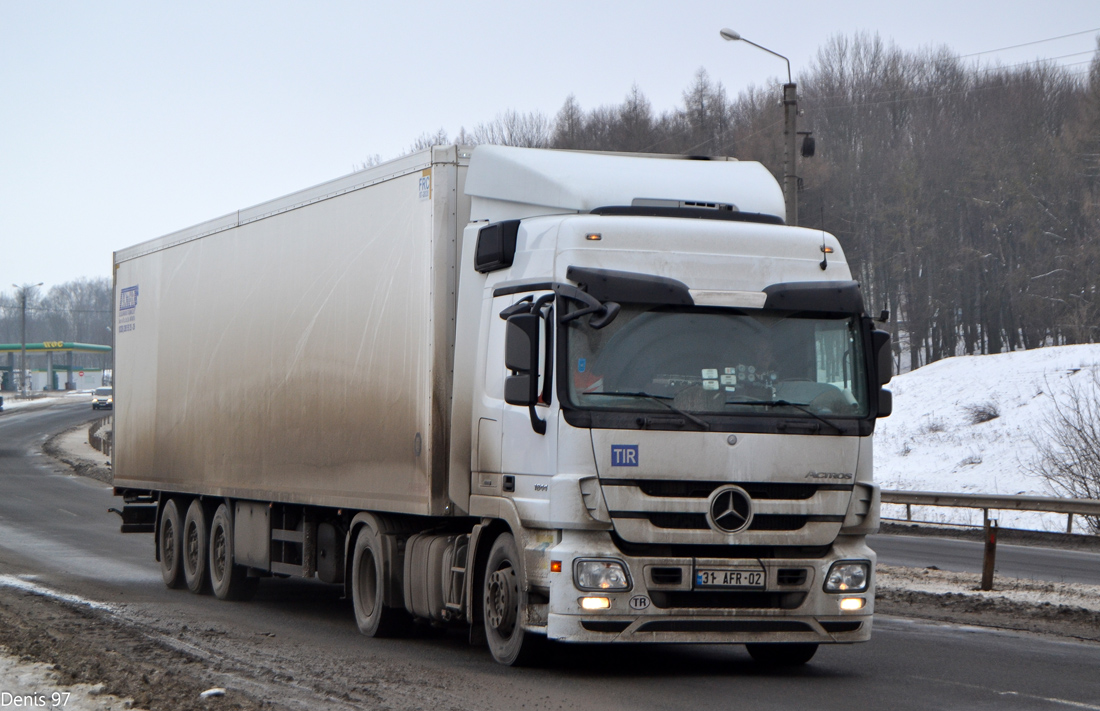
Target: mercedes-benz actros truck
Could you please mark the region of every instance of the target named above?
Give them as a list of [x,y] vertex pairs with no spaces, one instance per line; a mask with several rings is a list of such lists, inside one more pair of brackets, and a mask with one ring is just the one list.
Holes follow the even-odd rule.
[[533,660],[545,641],[745,644],[757,662],[806,663],[820,644],[862,642],[871,635],[875,556],[865,539],[878,528],[880,497],[872,476],[872,432],[891,407],[889,334],[876,326],[834,236],[785,224],[780,186],[761,164],[726,159],[486,147],[435,147],[115,252],[115,493],[124,498],[123,531],[152,532],[164,583],[229,600],[248,599],[264,577],[301,576],[344,587],[364,635],[399,635],[412,624],[463,625],[505,665]]

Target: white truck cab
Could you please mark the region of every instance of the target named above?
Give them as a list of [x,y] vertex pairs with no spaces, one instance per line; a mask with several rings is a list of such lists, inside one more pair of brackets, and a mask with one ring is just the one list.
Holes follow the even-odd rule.
[[[474,154],[467,183],[475,219],[465,233],[462,277],[458,310],[455,371],[470,369],[471,406],[470,515],[513,520],[526,553],[527,621],[553,639],[569,641],[746,642],[759,656],[805,657],[821,642],[856,642],[870,638],[875,556],[864,537],[878,528],[879,494],[872,480],[871,436],[875,418],[889,414],[889,394],[879,395],[885,334],[875,331],[837,241],[827,233],[782,225],[783,203],[774,180],[757,164],[679,161],[482,147]],[[480,169],[493,176],[491,187],[478,179]]]

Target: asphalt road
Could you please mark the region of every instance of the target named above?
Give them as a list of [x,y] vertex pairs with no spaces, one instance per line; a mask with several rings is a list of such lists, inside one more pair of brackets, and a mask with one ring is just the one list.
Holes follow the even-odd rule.
[[[1027,546],[1006,545],[999,543],[996,548],[995,575],[1013,578],[1023,578],[1047,581],[1100,585],[1100,553]],[[889,535],[870,536],[870,545],[876,552],[880,563],[899,566],[922,567],[935,566],[944,571],[981,573],[985,543],[932,537]]]
[[70,475],[37,451],[46,435],[93,417],[88,403],[66,403],[39,410],[14,411],[0,415],[0,576],[16,576],[40,586],[113,605],[112,609],[211,658],[233,658],[241,673],[290,708],[353,708],[346,700],[367,688],[379,707],[489,709],[880,709],[1100,709],[1100,646],[1040,637],[879,616],[871,643],[822,649],[809,666],[792,671],[770,673],[753,664],[741,646],[557,646],[547,666],[537,669],[508,669],[495,664],[485,649],[469,646],[461,633],[393,640],[367,639],[357,633],[349,605],[333,587],[302,580],[264,580],[257,599],[249,603],[228,603],[162,587],[150,534],[118,534],[118,518],[105,512],[118,503],[103,484]]

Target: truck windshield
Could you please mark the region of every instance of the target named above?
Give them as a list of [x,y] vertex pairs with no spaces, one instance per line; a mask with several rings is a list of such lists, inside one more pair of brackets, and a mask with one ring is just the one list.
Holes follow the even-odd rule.
[[768,415],[822,419],[866,417],[869,410],[859,318],[852,316],[693,307],[672,307],[624,304],[618,317],[603,330],[591,329],[584,318],[569,322],[564,329],[568,356],[568,399],[574,407],[590,410],[663,411],[676,410],[697,415]]

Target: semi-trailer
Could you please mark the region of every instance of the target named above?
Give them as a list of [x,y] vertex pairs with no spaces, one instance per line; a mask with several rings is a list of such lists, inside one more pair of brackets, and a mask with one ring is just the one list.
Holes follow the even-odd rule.
[[823,231],[784,225],[782,191],[763,165],[729,159],[555,151],[486,145],[435,147],[115,252],[114,488],[124,499],[123,532],[152,532],[164,583],[229,600],[248,599],[265,576],[302,576],[345,587],[360,631],[369,636],[400,634],[412,624],[463,625],[504,665],[533,661],[545,642],[743,643],[760,663],[808,662],[820,644],[866,642],[872,631],[875,556],[865,539],[878,528],[880,496],[872,475],[872,432],[891,407],[889,334],[875,326],[837,240]]

